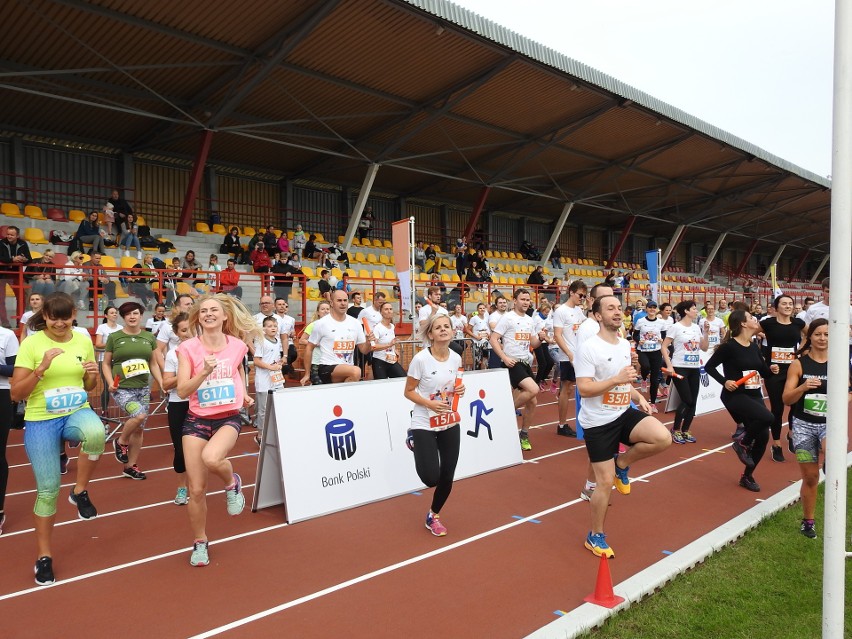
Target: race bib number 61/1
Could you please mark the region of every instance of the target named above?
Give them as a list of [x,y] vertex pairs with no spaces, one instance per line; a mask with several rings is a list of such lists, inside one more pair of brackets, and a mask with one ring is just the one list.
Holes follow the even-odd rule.
[[205,382],[197,391],[197,395],[199,407],[206,408],[235,404],[236,402],[234,381],[230,379],[222,379],[224,380],[209,381]]

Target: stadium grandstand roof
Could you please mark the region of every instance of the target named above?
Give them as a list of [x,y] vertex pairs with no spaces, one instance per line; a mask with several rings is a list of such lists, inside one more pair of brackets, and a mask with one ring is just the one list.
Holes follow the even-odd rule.
[[202,0],[9,0],[0,9],[0,128],[17,133],[73,140],[125,153],[194,158],[204,129],[214,131],[210,161],[279,176],[360,186],[370,164],[379,164],[374,190],[471,206],[484,186],[491,186],[485,209],[555,220],[568,200],[575,202],[570,221],[620,230],[630,215],[639,217],[633,232],[670,238],[679,223],[691,226],[687,241],[712,243],[722,231],[730,234],[725,247],[742,246],[756,240],[828,252],[830,182],[591,68],[444,0]]

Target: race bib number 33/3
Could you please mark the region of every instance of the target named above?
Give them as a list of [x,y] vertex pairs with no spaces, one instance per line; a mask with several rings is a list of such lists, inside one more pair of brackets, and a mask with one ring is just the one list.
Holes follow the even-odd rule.
[[60,415],[69,413],[83,406],[87,400],[87,394],[84,388],[78,387],[61,387],[44,391],[46,410],[49,414],[56,415]]
[[234,381],[230,379],[223,379],[223,380],[207,381],[198,389],[197,395],[199,407],[206,408],[236,404],[235,389]]

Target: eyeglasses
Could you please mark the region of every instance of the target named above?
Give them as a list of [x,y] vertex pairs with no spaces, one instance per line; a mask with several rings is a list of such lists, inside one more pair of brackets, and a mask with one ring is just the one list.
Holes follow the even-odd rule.
[[581,299],[586,299],[587,297],[587,295],[583,293],[574,293]]

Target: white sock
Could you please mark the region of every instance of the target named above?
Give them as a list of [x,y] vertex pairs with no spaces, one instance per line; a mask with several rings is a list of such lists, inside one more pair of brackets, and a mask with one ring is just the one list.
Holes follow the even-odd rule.
[[596,482],[591,482],[587,480],[586,479],[585,485],[585,489],[588,490],[592,490],[596,488]]

